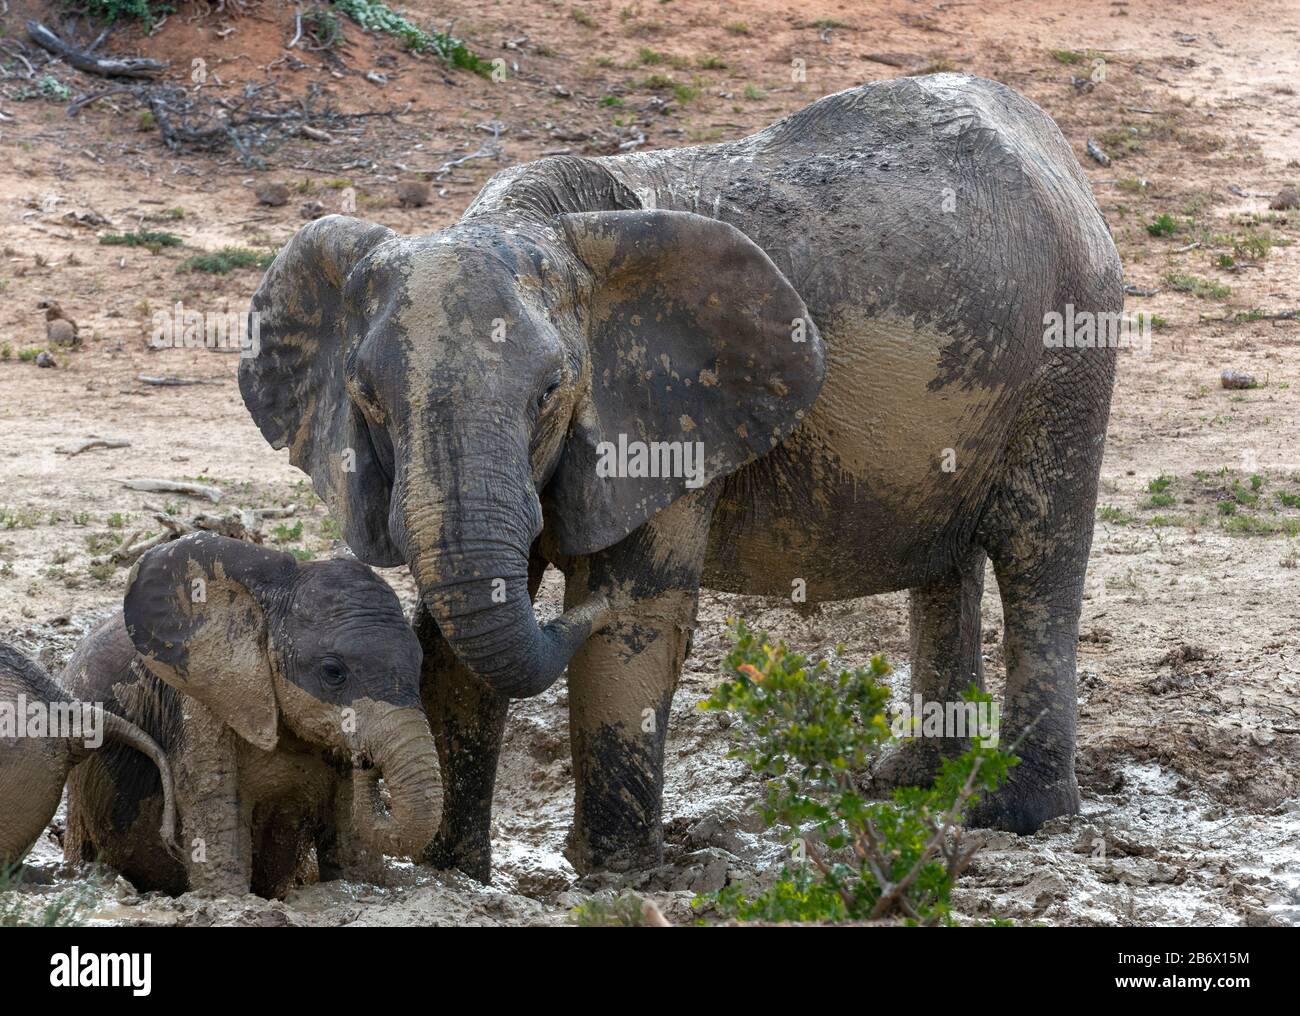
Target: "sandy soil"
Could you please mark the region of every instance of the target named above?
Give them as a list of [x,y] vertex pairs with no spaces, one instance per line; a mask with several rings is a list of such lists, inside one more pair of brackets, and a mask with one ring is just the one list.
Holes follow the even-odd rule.
[[[1290,2],[994,2],[977,5],[807,2],[676,3],[409,2],[409,11],[449,19],[478,54],[507,61],[507,80],[496,83],[394,50],[351,27],[339,59],[308,53],[268,69],[293,33],[291,10],[266,2],[240,18],[201,17],[187,4],[151,37],[122,28],[105,49],[172,59],[178,74],[203,59],[216,95],[275,79],[285,96],[328,95],[346,112],[412,107],[399,117],[352,121],[333,130],[333,144],[293,137],[256,153],[266,168],[245,165],[234,151],[170,155],[127,96],[108,96],[69,118],[65,100],[19,98],[32,81],[0,80],[0,636],[57,667],[90,624],[121,597],[125,571],[94,565],[123,535],[158,531],[153,509],[188,517],[211,506],[179,495],[140,495],[119,483],[132,477],[205,478],[224,490],[222,508],[296,505],[297,516],[268,538],[319,557],[334,549],[333,527],[300,474],[264,444],[241,406],[228,353],[146,349],[152,312],[179,302],[200,310],[243,309],[259,278],[254,269],[219,276],[178,270],[188,256],[227,245],[271,250],[299,228],[304,200],[336,210],[351,186],[361,215],[410,232],[452,222],[492,171],[546,152],[609,153],[621,145],[670,146],[741,136],[821,95],[871,79],[949,68],[995,77],[1026,93],[1056,117],[1093,183],[1125,262],[1132,309],[1158,315],[1150,356],[1124,356],[1114,402],[1081,641],[1080,770],[1085,812],[1026,838],[994,833],[956,895],[961,916],[1058,924],[1300,924],[1300,411],[1300,323],[1277,315],[1300,308],[1300,212],[1267,209],[1283,184],[1300,182],[1300,102],[1293,83],[1300,13]],[[773,603],[705,592],[697,641],[674,706],[668,746],[667,867],[634,877],[578,879],[559,851],[572,811],[564,684],[513,708],[495,813],[497,872],[491,887],[393,862],[382,884],[305,885],[284,901],[139,898],[121,879],[91,891],[94,922],[260,924],[562,923],[584,897],[631,887],[652,895],[672,920],[690,920],[693,893],[771,876],[785,848],[752,817],[755,785],[726,753],[727,731],[694,705],[719,678],[727,615],[740,614],[806,652],[844,643],[853,659],[884,651],[906,688],[906,602],[903,594],[829,605],[806,617]],[[19,355],[45,346],[39,300],[58,299],[87,339],[79,351],[53,350],[59,367],[42,370]],[[186,245],[158,252],[98,244],[97,235],[139,228],[174,231]],[[991,573],[984,602],[986,659],[997,691],[1001,658],[999,606]],[[398,208],[395,183],[416,175],[432,180],[435,198],[425,209]],[[258,206],[251,187],[273,177],[294,187],[286,207]],[[61,884],[84,876],[61,871],[53,839],[40,844],[31,862]],[[37,66],[80,96],[103,85],[63,66]],[[69,456],[58,451],[91,436],[130,440],[130,447]],[[1253,372],[1261,386],[1241,392],[1219,388],[1222,369]],[[209,378],[211,385],[154,389],[139,374]],[[45,5],[11,0],[4,39]],[[1177,232],[1153,237],[1145,226],[1167,213]],[[1084,153],[1092,137],[1112,156],[1105,168]],[[1202,295],[1176,291],[1182,275],[1201,280]],[[557,579],[544,590],[542,610],[558,609]],[[494,142],[497,153],[439,169]],[[409,605],[410,581],[396,570],[388,574]],[[791,82],[792,61],[802,61],[807,80]]]

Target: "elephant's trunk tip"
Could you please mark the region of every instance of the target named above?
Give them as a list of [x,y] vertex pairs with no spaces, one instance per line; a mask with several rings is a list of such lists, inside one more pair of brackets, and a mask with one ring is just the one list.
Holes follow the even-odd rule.
[[607,626],[612,618],[612,606],[607,596],[603,593],[597,593],[574,609],[571,614],[575,623],[589,623],[589,634],[595,634]]

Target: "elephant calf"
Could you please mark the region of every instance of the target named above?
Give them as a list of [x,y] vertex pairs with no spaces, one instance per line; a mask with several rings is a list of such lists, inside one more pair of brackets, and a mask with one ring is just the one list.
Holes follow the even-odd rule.
[[161,845],[173,844],[175,817],[170,766],[158,744],[137,726],[92,704],[73,701],[52,681],[43,668],[8,645],[0,644],[0,870],[19,863],[48,825],[58,807],[70,771],[102,749],[114,751],[150,772],[159,790],[157,836]]
[[[171,855],[156,836],[159,806],[157,774],[126,753],[105,753],[75,774],[69,786],[69,824],[65,852],[70,860],[103,861],[143,890],[157,889],[175,894],[191,889],[278,897],[290,888],[314,846],[322,879],[334,877],[364,849],[396,855],[419,855],[439,826],[441,805],[436,750],[420,700],[421,649],[392,589],[364,565],[348,560],[299,563],[292,555],[202,532],[167,544],[144,554],[131,573],[122,611],[108,618],[79,645],[63,676],[69,692],[104,702],[107,708],[138,723],[158,741],[175,771],[182,858]],[[382,775],[391,804],[381,804],[377,782]]]

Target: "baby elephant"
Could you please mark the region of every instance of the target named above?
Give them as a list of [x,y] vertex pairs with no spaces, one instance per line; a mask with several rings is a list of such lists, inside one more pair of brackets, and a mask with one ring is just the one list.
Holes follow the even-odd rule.
[[[314,846],[322,879],[335,878],[362,850],[418,857],[437,831],[442,809],[436,749],[420,699],[421,648],[391,588],[364,565],[347,559],[300,563],[288,554],[205,532],[160,546],[139,559],[129,579],[123,611],[105,620],[78,648],[64,673],[65,686],[140,724],[157,740],[174,766],[183,855],[179,861],[162,848],[155,833],[159,803],[154,775],[125,754],[105,754],[77,773],[69,785],[68,859],[99,860],[118,870],[141,890],[158,889],[175,895],[190,889],[280,897],[293,885]],[[390,803],[382,804],[377,781],[382,776]]]
[[71,701],[39,665],[8,645],[0,644],[0,870],[19,863],[48,825],[58,807],[70,770],[99,751],[116,752],[150,775],[159,796],[155,827],[159,844],[174,847],[175,814],[170,766],[159,745],[137,726],[90,703]]

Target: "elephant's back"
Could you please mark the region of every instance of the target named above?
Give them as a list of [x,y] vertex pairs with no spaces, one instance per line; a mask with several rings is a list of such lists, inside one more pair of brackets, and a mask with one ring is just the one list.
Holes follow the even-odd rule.
[[826,560],[826,533],[850,527],[871,537],[877,570],[908,586],[950,567],[952,554],[967,543],[994,481],[1013,424],[1045,370],[1044,316],[1067,302],[1092,311],[1122,307],[1122,278],[1114,245],[1076,160],[1052,120],[1032,103],[998,83],[953,74],[876,83],[829,96],[748,139],[725,146],[727,169],[699,210],[733,222],[765,250],[802,296],[826,344],[827,374],[823,388],[800,429],[779,448],[729,483],[718,516],[726,526],[765,535],[736,537],[714,555],[721,571],[727,558],[748,574],[756,569],[743,562],[794,559],[825,576],[823,595],[868,590],[860,559]]

